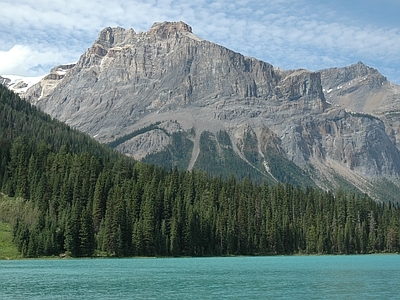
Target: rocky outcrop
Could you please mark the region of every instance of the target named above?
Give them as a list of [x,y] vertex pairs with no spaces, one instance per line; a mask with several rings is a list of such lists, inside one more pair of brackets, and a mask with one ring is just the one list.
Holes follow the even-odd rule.
[[[360,184],[383,176],[398,183],[400,175],[400,154],[394,143],[400,133],[396,117],[390,119],[393,125],[389,127],[378,118],[381,111],[377,104],[388,103],[389,96],[383,100],[377,96],[390,84],[379,72],[360,63],[343,69],[331,69],[314,72],[303,70],[280,70],[267,63],[240,54],[197,37],[190,26],[181,22],[154,23],[149,31],[136,33],[133,29],[105,28],[91,47],[84,53],[76,64],[56,68],[37,85],[26,92],[26,98],[53,116],[93,136],[104,144],[120,139],[117,149],[140,160],[151,153],[153,161],[157,152],[175,160],[184,157],[188,160],[188,168],[199,165],[196,161],[199,156],[206,163],[199,144],[206,131],[209,143],[217,143],[211,149],[217,149],[215,155],[226,165],[227,156],[243,160],[255,174],[262,174],[269,178],[287,180],[295,176],[297,182],[306,175],[323,188],[339,187],[340,182],[334,180],[339,176],[367,192],[369,186]],[[184,154],[173,154],[179,147],[170,147],[173,141],[184,141],[177,133],[184,133],[185,139],[190,140],[191,158]],[[220,142],[221,132],[226,132],[225,142]],[[276,164],[277,159],[286,166],[279,169]]]

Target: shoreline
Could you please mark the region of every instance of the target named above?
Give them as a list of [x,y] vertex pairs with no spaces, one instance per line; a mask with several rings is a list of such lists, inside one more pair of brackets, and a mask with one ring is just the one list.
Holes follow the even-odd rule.
[[65,257],[50,256],[38,257],[5,258],[0,258],[0,261],[6,261],[29,260],[80,260],[87,259],[85,260],[94,259],[92,260],[101,259],[158,259],[179,258],[183,259],[188,258],[226,258],[249,257],[299,257],[334,256],[372,256],[377,255],[381,256],[388,255],[400,255],[400,253],[396,252],[391,253],[389,252],[384,252],[380,253],[364,253],[342,254],[297,254],[283,255],[279,254],[265,255],[235,255],[213,256],[156,256],[128,256],[124,257],[102,256],[74,257],[69,256]]

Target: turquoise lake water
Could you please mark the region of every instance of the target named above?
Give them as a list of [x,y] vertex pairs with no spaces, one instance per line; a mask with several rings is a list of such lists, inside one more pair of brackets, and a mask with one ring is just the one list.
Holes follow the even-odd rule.
[[400,299],[400,255],[359,255],[354,256],[300,256],[256,257],[194,258],[154,258],[132,259],[68,259],[0,261],[0,299],[222,299],[226,298],[231,299]]

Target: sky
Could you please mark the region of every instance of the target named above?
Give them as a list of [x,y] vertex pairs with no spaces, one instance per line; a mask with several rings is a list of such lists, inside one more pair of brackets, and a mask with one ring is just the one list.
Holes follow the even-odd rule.
[[334,67],[343,67],[361,61],[367,65],[377,69],[392,82],[400,85],[400,0],[338,0],[334,1],[314,0],[253,0],[210,1],[206,0],[187,1],[181,0],[164,0],[134,1],[118,0],[111,1],[99,0],[0,0],[0,75],[38,76],[48,74],[51,68],[58,65],[75,62],[93,44],[102,28],[113,27],[133,28],[136,32],[149,30],[153,23],[165,21],[183,21],[192,27],[194,34],[206,40],[216,43],[247,56],[251,56],[284,69],[294,69],[303,68],[314,71]]

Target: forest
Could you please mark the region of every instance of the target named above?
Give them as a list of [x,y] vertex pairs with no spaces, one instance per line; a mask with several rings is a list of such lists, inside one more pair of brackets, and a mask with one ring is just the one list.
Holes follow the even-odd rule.
[[253,182],[250,177],[240,180],[233,177],[210,176],[202,171],[183,171],[176,167],[168,169],[136,161],[98,143],[89,137],[50,117],[21,99],[17,95],[0,85],[0,190],[2,194],[0,201],[6,202],[0,214],[0,221],[11,223],[13,227],[13,240],[23,257],[56,256],[63,254],[75,257],[102,256],[126,257],[131,256],[205,256],[238,255],[340,254],[400,252],[400,210],[398,204],[373,201],[366,195],[341,191],[329,192],[313,187],[304,188],[284,183],[273,184]]

